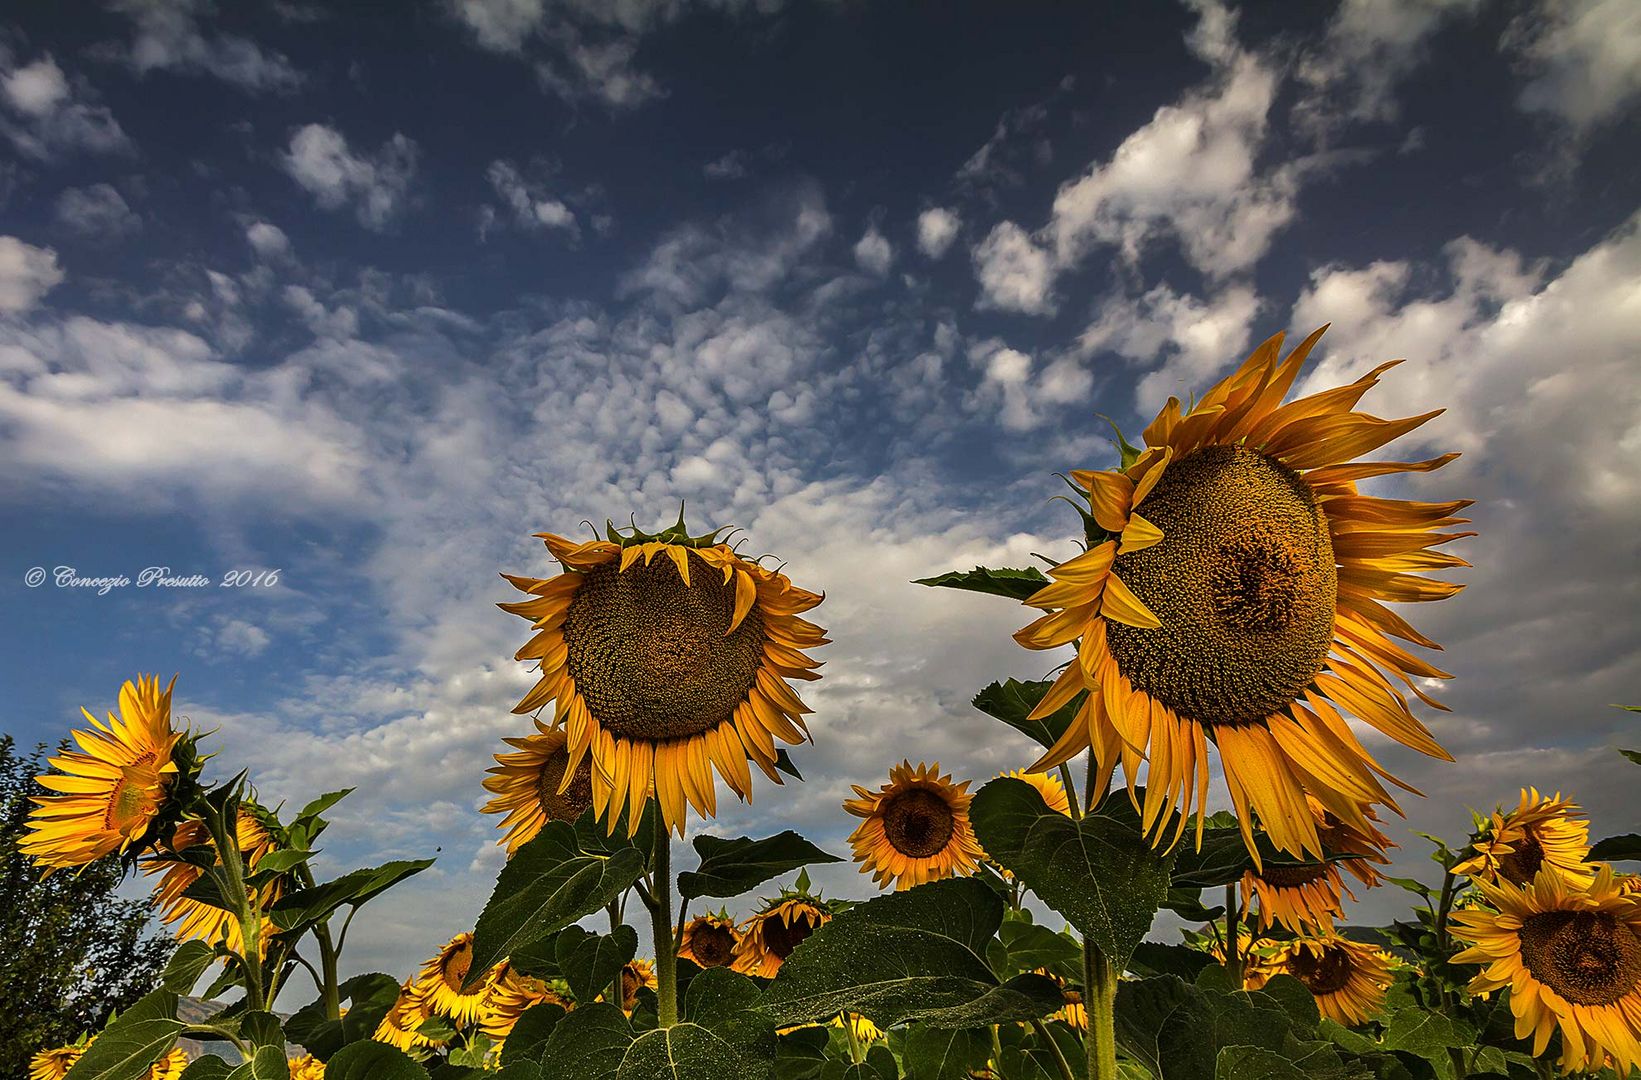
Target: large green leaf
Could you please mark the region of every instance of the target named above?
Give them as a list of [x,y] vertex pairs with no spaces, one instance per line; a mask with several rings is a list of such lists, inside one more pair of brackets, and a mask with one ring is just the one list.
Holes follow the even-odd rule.
[[756,840],[745,837],[726,839],[705,835],[698,836],[693,842],[701,860],[697,870],[678,874],[678,888],[683,898],[738,896],[779,875],[804,866],[839,862],[843,860],[823,851],[795,832],[788,830],[772,836]]
[[275,904],[270,912],[270,917],[276,927],[285,932],[300,931],[322,920],[341,906],[357,907],[409,877],[431,866],[434,859],[393,861],[377,867],[359,869],[317,886],[288,894]]
[[769,1060],[752,1057],[735,1048],[711,1031],[694,1023],[684,1022],[668,1028],[651,1030],[638,1037],[627,1050],[615,1075],[618,1080],[766,1080],[770,1076],[773,1048]]
[[688,1020],[706,1029],[747,1060],[763,1062],[765,1073],[776,1054],[776,1026],[773,1017],[764,1004],[764,994],[760,987],[748,977],[723,968],[703,970],[693,978],[685,991],[684,1014]]
[[976,836],[990,858],[1005,867],[1121,967],[1148,930],[1168,891],[1171,854],[1159,852],[1140,834],[1138,819],[1124,794],[1110,798],[1078,822],[1047,808],[1037,788],[1021,780],[1004,778],[991,781],[974,797],[970,810]]
[[960,1080],[969,1076],[971,1071],[983,1065],[991,1050],[989,1032],[976,1029],[939,1029],[916,1023],[907,1033],[901,1055],[908,1080]]
[[161,977],[161,984],[164,989],[180,994],[187,994],[216,957],[214,948],[202,941],[195,940],[182,943],[168,962]]
[[[1211,816],[1207,821],[1200,847],[1195,842],[1191,825],[1180,841],[1171,874],[1171,885],[1177,889],[1199,889],[1220,887],[1237,882],[1254,864],[1233,814],[1222,811]],[[1297,866],[1314,865],[1315,860],[1298,859],[1277,849],[1264,833],[1255,833],[1255,840],[1264,866]]]
[[341,1049],[327,1063],[325,1072],[326,1080],[428,1080],[428,1073],[422,1066],[398,1049],[383,1043],[367,1040],[353,1043]]
[[228,1074],[227,1080],[289,1080],[289,1067],[282,1042],[279,1046],[266,1045],[258,1047],[250,1060],[243,1063]]
[[1082,704],[1085,692],[1081,692],[1063,707],[1048,716],[1034,720],[1028,718],[1052,685],[1051,681],[1021,682],[1011,678],[1005,682],[988,684],[972,701],[974,707],[1027,735],[1046,748],[1055,745],[1073,721]]
[[501,1055],[502,1065],[509,1065],[517,1061],[539,1062],[545,1053],[548,1041],[555,1026],[566,1014],[565,1008],[556,1002],[545,1002],[530,1007],[520,1016],[507,1036]]
[[174,992],[162,988],[145,996],[103,1030],[67,1074],[67,1080],[133,1080],[144,1075],[151,1064],[169,1051],[186,1025],[175,1018],[178,1000]]
[[[1116,1009],[1116,1033],[1119,1046],[1131,1057],[1145,1065],[1158,1080],[1198,1080],[1215,1075],[1218,1052],[1227,1047],[1249,1046],[1276,1052],[1282,1051],[1294,1037],[1294,1019],[1277,999],[1260,993],[1226,992],[1189,984],[1172,975],[1119,982]],[[1307,1040],[1314,1032],[1300,1031]]]
[[976,567],[968,572],[953,571],[923,579],[915,579],[913,583],[933,587],[943,587],[1002,596],[1020,600],[1028,598],[1050,583],[1048,578],[1034,568],[1017,569]]
[[576,1077],[591,1080],[614,1077],[634,1039],[634,1033],[626,1016],[613,1004],[597,1002],[578,1007],[566,1015],[554,1026],[541,1061],[543,1074],[552,1077]]
[[1001,949],[1001,963],[995,949],[990,952],[993,970],[1001,975],[1007,976],[1045,968],[1059,976],[1081,981],[1082,950],[1080,944],[1068,934],[1031,922],[1029,913],[1009,911],[998,932],[998,944]]
[[861,1013],[882,1027],[919,1018],[934,1027],[959,1028],[1042,1017],[1062,1004],[1056,984],[1041,976],[1025,975],[1001,984],[983,957],[1002,919],[1004,902],[987,886],[971,879],[952,879],[926,884],[906,891],[882,895],[839,914],[803,942],[785,961],[766,994],[766,1002],[781,1026],[827,1020],[846,1010]]
[[563,929],[584,916],[603,909],[636,881],[644,867],[644,857],[633,845],[616,846],[607,838],[599,842],[599,850],[585,851],[578,843],[578,830],[565,822],[549,821],[537,836],[519,848],[501,871],[491,897],[480,916],[474,932],[472,965],[467,977],[468,988],[477,984],[493,964],[533,941]]
[[557,965],[578,1001],[592,1001],[599,993],[608,991],[615,976],[636,953],[638,942],[637,932],[633,927],[621,925],[608,935],[595,934],[577,926],[567,927],[557,935],[555,945]]
[[233,1066],[219,1056],[207,1055],[194,1060],[184,1070],[178,1080],[226,1080],[234,1070]]
[[1641,834],[1630,833],[1608,837],[1600,841],[1591,848],[1587,859],[1592,862],[1633,861],[1641,860]]
[[369,1038],[396,1001],[400,984],[394,977],[379,973],[367,973],[344,980],[339,987],[340,1001],[347,1003],[344,1015],[338,1021],[326,1018],[323,1000],[317,999],[294,1014],[284,1024],[287,1036],[321,1061],[326,1061],[346,1044]]

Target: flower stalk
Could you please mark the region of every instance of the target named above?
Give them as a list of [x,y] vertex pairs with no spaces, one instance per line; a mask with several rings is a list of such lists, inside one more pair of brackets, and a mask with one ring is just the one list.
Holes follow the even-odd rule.
[[671,831],[658,807],[654,819],[654,833],[652,901],[649,906],[652,923],[658,998],[658,1021],[661,1027],[670,1027],[678,1023],[676,942],[670,920],[672,893],[670,854]]

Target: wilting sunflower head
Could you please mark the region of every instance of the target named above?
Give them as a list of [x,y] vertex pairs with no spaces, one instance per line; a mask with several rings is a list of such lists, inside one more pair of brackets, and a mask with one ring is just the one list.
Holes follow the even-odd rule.
[[1641,902],[1621,889],[1610,866],[1601,864],[1587,886],[1570,880],[1546,865],[1523,887],[1501,877],[1492,883],[1473,878],[1476,887],[1496,910],[1480,907],[1455,911],[1452,924],[1454,936],[1473,945],[1453,958],[1455,963],[1484,965],[1468,987],[1473,994],[1509,987],[1516,1038],[1533,1037],[1533,1056],[1542,1057],[1555,1030],[1562,1033],[1562,1071],[1595,1070],[1610,1055],[1620,1076],[1641,1065]]
[[1585,862],[1589,852],[1588,821],[1581,817],[1578,804],[1559,795],[1544,797],[1534,788],[1521,789],[1519,805],[1508,813],[1497,810],[1471,846],[1472,856],[1456,866],[1454,872],[1490,882],[1500,878],[1519,886],[1528,884],[1544,866],[1578,885],[1586,885],[1594,878],[1594,870]]
[[434,1041],[418,1033],[419,1026],[433,1015],[417,979],[411,979],[404,983],[394,1004],[384,1016],[372,1036],[372,1040],[389,1044],[407,1053],[435,1045]]
[[289,1059],[287,1063],[290,1080],[324,1080],[325,1074],[325,1062],[309,1054],[305,1054],[300,1057]]
[[109,713],[106,725],[82,708],[91,729],[71,732],[79,748],[48,760],[59,771],[36,778],[43,787],[60,794],[32,797],[36,805],[28,820],[30,831],[19,844],[20,850],[48,869],[82,866],[108,854],[144,844],[154,823],[167,809],[172,790],[180,775],[175,753],[185,734],[172,730],[170,710],[175,679],[162,691],[155,676],[124,683],[119,696],[119,716]]
[[[143,875],[161,875],[154,887],[153,900],[164,923],[175,924],[172,933],[180,940],[200,940],[211,945],[222,944],[235,953],[241,952],[243,944],[239,922],[229,911],[188,897],[185,893],[205,872],[181,856],[187,849],[212,842],[205,824],[195,818],[179,823],[168,842],[161,842],[138,859]],[[236,834],[244,867],[253,871],[264,856],[278,847],[263,818],[266,811],[248,802],[241,804],[236,819]],[[246,892],[265,909],[279,899],[284,890],[283,878],[275,877],[257,888]],[[270,920],[263,920],[260,951],[265,956],[270,938],[278,931]]]
[[1070,480],[1087,498],[1087,550],[1049,571],[1052,583],[1024,602],[1047,613],[1014,635],[1027,648],[1046,650],[1077,642],[1078,654],[1031,715],[1045,717],[1089,691],[1076,721],[1032,769],[1046,770],[1092,747],[1101,795],[1120,760],[1132,793],[1141,761],[1150,762],[1142,825],[1160,841],[1173,808],[1180,810],[1174,840],[1207,797],[1207,743],[1215,742],[1245,840],[1257,861],[1252,833],[1255,816],[1281,851],[1321,856],[1322,844],[1305,795],[1362,831],[1361,806],[1394,803],[1379,781],[1388,776],[1363,748],[1344,717],[1351,714],[1403,744],[1433,756],[1448,757],[1408,708],[1408,692],[1435,706],[1414,680],[1449,677],[1391,639],[1436,647],[1383,604],[1442,599],[1460,588],[1418,573],[1468,564],[1433,549],[1470,533],[1443,532],[1469,502],[1420,503],[1365,496],[1356,482],[1385,474],[1435,470],[1456,454],[1419,462],[1347,463],[1437,416],[1436,412],[1392,422],[1351,410],[1389,364],[1348,385],[1283,404],[1320,329],[1281,359],[1282,334],[1270,339],[1187,413],[1172,399],[1116,470],[1072,472]]
[[689,960],[703,968],[710,968],[728,966],[733,962],[740,936],[732,919],[725,914],[696,916],[683,927],[678,957]]
[[501,961],[487,983],[479,1017],[479,1026],[483,1033],[497,1042],[505,1041],[522,1013],[537,1004],[548,1003],[566,1004],[562,998],[542,979],[520,973],[506,961]]
[[1275,958],[1272,973],[1285,973],[1297,979],[1310,990],[1322,1015],[1348,1027],[1364,1023],[1382,1010],[1392,977],[1392,957],[1384,950],[1335,935],[1327,935],[1297,939],[1282,948]]
[[897,889],[906,889],[927,881],[974,873],[984,855],[974,835],[969,816],[968,782],[954,784],[950,775],[940,775],[938,764],[912,766],[905,761],[891,769],[888,783],[875,792],[854,785],[857,798],[843,803],[845,811],[864,819],[850,837],[855,859],[880,887],[893,880]]
[[496,972],[494,968],[469,991],[462,990],[471,966],[473,951],[473,934],[464,932],[455,936],[433,957],[424,963],[416,979],[416,988],[431,1013],[449,1018],[460,1026],[472,1024],[481,1016],[490,982]]
[[733,792],[746,799],[751,791],[749,761],[778,784],[776,738],[794,745],[808,737],[803,717],[808,711],[786,680],[817,680],[816,663],[801,651],[827,643],[822,629],[799,616],[820,603],[823,596],[794,586],[784,575],[740,556],[714,533],[691,537],[680,523],[657,534],[607,529],[607,539],[576,543],[552,534],[538,534],[566,570],[554,579],[507,577],[532,599],[500,606],[531,621],[536,633],[515,658],[539,661],[541,678],[514,710],[527,713],[555,701],[556,725],[565,729],[571,771],[590,753],[592,805],[612,830],[625,807],[631,831],[636,831],[643,803],[653,789],[665,823],[682,832],[686,802],[706,818],[716,814],[714,767]]
[[73,1066],[85,1052],[86,1045],[84,1041],[72,1045],[40,1050],[30,1060],[29,1080],[63,1080]]
[[744,922],[732,969],[737,972],[764,978],[773,978],[782,964],[801,943],[832,918],[830,910],[819,900],[802,894],[789,894],[767,902]]
[[506,815],[497,827],[508,831],[497,843],[505,845],[509,856],[539,833],[548,820],[573,822],[592,806],[592,761],[585,757],[572,769],[565,730],[552,728],[536,719],[537,733],[526,737],[504,739],[518,752],[494,755],[498,765],[488,770],[490,775],[483,781],[484,787],[496,795],[484,805],[483,812]]

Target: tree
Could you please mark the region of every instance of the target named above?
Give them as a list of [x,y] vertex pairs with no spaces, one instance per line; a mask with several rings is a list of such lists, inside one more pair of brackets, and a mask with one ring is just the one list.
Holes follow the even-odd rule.
[[83,872],[59,871],[47,878],[18,848],[32,804],[29,796],[46,793],[34,778],[49,768],[43,743],[27,756],[18,753],[11,735],[0,735],[0,1078],[25,1077],[29,1057],[43,1046],[57,1046],[101,1029],[112,1011],[126,1008],[154,986],[174,943],[165,934],[148,934],[149,910],[147,903],[115,895],[126,869],[111,856],[85,867]]

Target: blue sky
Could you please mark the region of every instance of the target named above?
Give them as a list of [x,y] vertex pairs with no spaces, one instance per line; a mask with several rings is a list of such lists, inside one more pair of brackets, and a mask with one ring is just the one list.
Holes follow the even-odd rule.
[[[331,869],[439,850],[439,867],[391,897],[350,938],[349,968],[402,972],[476,916],[501,861],[478,783],[531,676],[509,658],[523,639],[496,571],[548,573],[535,531],[577,532],[583,519],[669,520],[684,498],[695,526],[735,523],[826,600],[816,617],[833,632],[800,786],[760,789],[710,827],[731,834],[799,826],[841,855],[849,783],[879,784],[892,761],[933,759],[977,781],[1026,762],[1031,749],[966,704],[992,677],[1041,677],[1046,664],[1008,639],[1026,617],[1006,603],[907,585],[939,569],[1069,553],[1077,526],[1051,473],[1112,460],[1098,411],[1137,431],[1168,395],[1198,393],[1270,333],[1328,323],[1312,387],[1407,356],[1366,405],[1382,416],[1449,408],[1397,449],[1465,452],[1457,465],[1406,485],[1420,498],[1477,498],[1464,594],[1413,617],[1447,647],[1452,713],[1428,717],[1458,766],[1384,748],[1392,767],[1432,794],[1392,827],[1411,869],[1423,858],[1407,828],[1449,831],[1527,782],[1579,796],[1602,834],[1634,827],[1633,773],[1610,748],[1641,741],[1614,701],[1641,700],[1636,536],[1641,534],[1641,252],[1634,147],[1641,132],[1641,14],[1625,0],[1257,5],[947,5],[937,21],[915,6],[676,0],[474,0],[344,16],[317,5],[130,0],[14,10],[0,32],[0,579],[7,732],[52,741],[137,671],[179,672],[178,711],[214,734],[224,767],[250,766],[270,801],[359,786],[323,857]],[[57,588],[56,567],[99,578],[159,566],[212,579],[205,589]],[[842,866],[816,876],[832,892],[864,896],[868,880]],[[221,588],[225,573],[275,568],[277,587]],[[1363,917],[1385,917],[1400,900],[1374,896]]]

